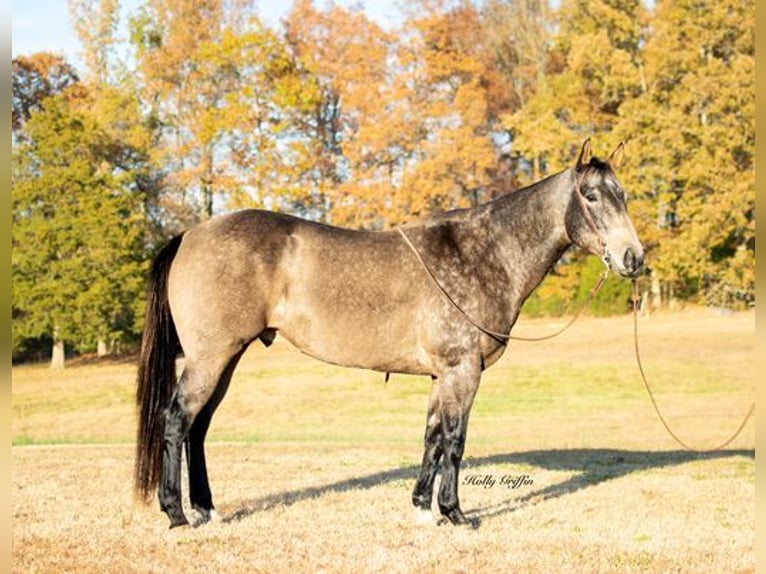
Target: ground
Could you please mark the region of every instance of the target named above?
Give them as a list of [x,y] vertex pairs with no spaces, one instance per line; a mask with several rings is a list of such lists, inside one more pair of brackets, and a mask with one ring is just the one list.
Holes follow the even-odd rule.
[[[134,367],[129,363],[81,365],[56,374],[44,367],[20,367],[13,370],[13,572],[322,572],[474,572],[483,571],[568,572],[737,572],[754,570],[755,526],[754,419],[750,420],[739,437],[723,452],[690,453],[675,444],[659,423],[642,386],[632,355],[632,320],[625,316],[605,319],[583,318],[562,336],[544,343],[514,343],[502,360],[485,374],[471,418],[460,489],[462,506],[468,515],[482,519],[478,529],[440,524],[417,525],[409,499],[419,462],[429,380],[393,375],[387,384],[382,374],[331,367],[302,356],[280,340],[270,349],[249,350],[215,419],[208,444],[208,466],[220,521],[197,528],[169,529],[155,502],[146,506],[134,500],[131,483],[135,416],[132,402]],[[736,428],[753,398],[755,315],[695,309],[640,318],[643,363],[671,426],[687,441],[704,448],[720,442]],[[516,334],[538,335],[555,330],[563,320],[521,320]]]

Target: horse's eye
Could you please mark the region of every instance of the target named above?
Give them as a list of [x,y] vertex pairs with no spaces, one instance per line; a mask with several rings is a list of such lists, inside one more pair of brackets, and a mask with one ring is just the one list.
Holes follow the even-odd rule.
[[595,203],[598,199],[597,195],[593,193],[589,193],[585,195],[586,200],[591,203]]

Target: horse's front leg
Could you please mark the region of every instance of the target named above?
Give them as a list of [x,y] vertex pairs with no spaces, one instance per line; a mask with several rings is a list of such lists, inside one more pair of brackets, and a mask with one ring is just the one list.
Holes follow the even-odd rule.
[[466,518],[460,507],[458,492],[459,467],[463,456],[469,415],[480,380],[481,369],[469,360],[446,371],[441,379],[439,390],[441,421],[441,439],[443,451],[442,460],[442,475],[438,498],[439,511],[454,524],[470,524],[474,527],[478,526],[478,521]]
[[432,502],[434,481],[438,466],[443,450],[441,432],[441,415],[439,407],[439,386],[438,381],[434,379],[428,405],[426,426],[424,440],[424,451],[420,473],[412,494],[412,501],[416,508],[416,520],[421,523],[427,523],[432,521],[431,506]]

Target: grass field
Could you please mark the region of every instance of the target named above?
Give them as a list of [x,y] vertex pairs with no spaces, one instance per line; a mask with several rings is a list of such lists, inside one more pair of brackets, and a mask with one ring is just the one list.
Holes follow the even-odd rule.
[[[482,519],[478,529],[415,525],[409,500],[419,460],[429,380],[395,375],[385,384],[383,374],[338,368],[309,359],[279,340],[268,351],[256,345],[244,356],[227,396],[214,419],[208,442],[208,463],[214,496],[222,521],[196,529],[167,530],[167,521],[154,504],[145,507],[133,501],[131,485],[135,416],[133,403],[134,367],[129,363],[82,364],[57,373],[39,365],[13,369],[13,572],[259,572],[432,571],[631,572],[737,572],[754,570],[755,524],[754,420],[726,451],[706,454],[684,452],[666,435],[645,395],[632,354],[632,321],[627,317],[582,320],[561,337],[542,343],[515,342],[499,363],[486,372],[473,410],[461,478],[461,501],[466,514]],[[753,397],[755,328],[754,313],[719,314],[706,309],[643,318],[640,325],[644,365],[666,416],[680,436],[699,447],[713,447],[736,428]],[[542,335],[560,326],[557,320],[522,320],[515,334]],[[526,477],[515,489],[501,483],[505,477]]]

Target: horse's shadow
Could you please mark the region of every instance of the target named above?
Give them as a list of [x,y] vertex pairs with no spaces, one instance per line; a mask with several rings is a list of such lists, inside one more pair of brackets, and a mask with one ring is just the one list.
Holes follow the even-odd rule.
[[466,516],[482,519],[501,515],[548,500],[571,494],[592,486],[648,469],[657,469],[699,460],[711,460],[739,456],[755,458],[755,450],[729,450],[699,453],[681,450],[667,451],[635,451],[611,449],[574,449],[572,450],[549,450],[497,455],[466,461],[468,467],[493,464],[526,465],[546,470],[574,473],[569,478],[529,492],[521,496],[517,495],[509,498],[497,504],[468,511]]
[[[521,496],[517,494],[497,504],[485,507],[468,510],[465,515],[470,518],[485,519],[505,514],[524,507],[577,492],[588,487],[644,470],[670,466],[698,460],[709,460],[740,456],[755,458],[754,450],[730,450],[702,453],[683,451],[635,451],[611,449],[573,449],[569,450],[543,450],[493,455],[475,458],[466,458],[461,466],[461,475],[464,476],[491,465],[521,465],[525,472],[533,472],[528,466],[545,470],[576,473],[564,480],[535,490]],[[287,506],[328,493],[360,489],[369,489],[396,481],[411,480],[413,484],[420,468],[414,465],[374,473],[331,483],[278,493],[245,501],[235,510],[224,515],[223,522],[239,521],[254,514],[279,506]]]

